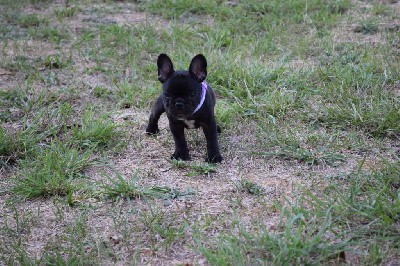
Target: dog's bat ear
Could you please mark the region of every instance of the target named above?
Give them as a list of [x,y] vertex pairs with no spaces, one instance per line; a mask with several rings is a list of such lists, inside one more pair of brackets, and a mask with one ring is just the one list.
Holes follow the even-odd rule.
[[201,54],[197,54],[192,60],[189,67],[189,71],[190,75],[194,77],[198,82],[201,82],[205,80],[207,75],[207,69],[206,71],[207,66],[207,62],[205,57]]
[[161,83],[164,83],[174,72],[173,65],[171,59],[165,54],[160,54],[158,57],[157,63],[158,69],[158,78]]

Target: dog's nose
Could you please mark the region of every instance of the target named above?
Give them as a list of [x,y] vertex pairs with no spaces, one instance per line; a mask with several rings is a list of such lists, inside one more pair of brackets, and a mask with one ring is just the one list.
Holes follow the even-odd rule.
[[185,106],[184,105],[182,102],[176,102],[175,105],[176,108],[181,109]]

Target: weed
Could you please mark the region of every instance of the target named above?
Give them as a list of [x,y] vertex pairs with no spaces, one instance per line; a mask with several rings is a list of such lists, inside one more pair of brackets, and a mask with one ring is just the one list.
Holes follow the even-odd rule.
[[190,176],[194,176],[202,174],[204,175],[208,175],[216,171],[216,166],[213,164],[206,163],[202,164],[194,163],[190,163],[183,161],[175,159],[171,161],[173,166],[178,169],[189,169],[194,171],[187,174],[185,175]]
[[144,187],[138,184],[137,179],[138,174],[136,171],[133,175],[128,181],[118,172],[115,175],[116,179],[106,176],[111,185],[107,184],[102,184],[103,194],[111,198],[119,199],[142,198],[153,198],[172,199],[193,194],[193,192],[189,190],[185,192],[180,191],[166,186],[160,186]]
[[54,11],[56,16],[59,21],[61,21],[65,18],[71,18],[75,15],[77,11],[77,7],[73,6],[71,7],[66,7],[61,9],[57,9]]
[[110,94],[110,92],[107,88],[100,86],[96,86],[93,91],[94,95],[99,98],[105,97],[106,96]]
[[39,153],[33,161],[21,161],[21,171],[15,178],[14,185],[11,189],[11,191],[16,197],[26,199],[56,195],[66,195],[78,187],[73,183],[73,179],[83,177],[82,171],[85,167],[89,166],[92,162],[90,158],[92,151],[88,150],[81,154],[77,149],[71,148],[55,140],[50,146]]
[[19,56],[21,55],[14,57],[12,61],[10,60],[6,60],[2,62],[2,66],[10,71],[15,72],[22,71],[20,72],[29,73],[35,73],[34,68],[35,62],[36,61],[31,58],[24,56]]
[[[385,162],[383,168],[368,174],[358,171],[353,173],[346,183],[341,185],[336,182],[332,182],[323,190],[323,194],[312,192],[306,189],[298,201],[290,203],[288,207],[280,207],[281,221],[276,232],[270,232],[262,225],[258,225],[258,232],[239,227],[236,234],[230,233],[221,235],[218,239],[207,246],[199,240],[198,248],[211,264],[240,264],[240,265],[271,262],[278,265],[296,263],[305,264],[339,260],[344,260],[344,252],[357,253],[357,249],[363,246],[371,251],[366,259],[371,263],[382,262],[381,250],[377,248],[376,243],[380,243],[386,247],[399,240],[398,233],[395,226],[399,211],[399,203],[395,193],[395,188],[398,184],[399,164],[395,163]],[[313,207],[310,209],[304,208],[305,204]],[[253,228],[259,223],[255,220]],[[370,243],[367,239],[374,239]]]
[[0,156],[2,163],[14,163],[20,160],[25,158],[29,158],[36,155],[39,147],[39,143],[45,139],[49,133],[48,131],[40,131],[40,125],[36,123],[32,123],[30,126],[23,129],[13,134],[12,136],[4,130],[2,128],[0,134],[1,134],[2,152]]
[[166,213],[154,208],[150,207],[149,211],[144,211],[140,213],[140,220],[146,230],[150,232],[151,236],[152,250],[157,250],[163,245],[167,251],[173,243],[178,240],[184,237],[187,225],[184,223],[177,222],[175,217],[167,217]]
[[47,24],[47,21],[43,19],[39,18],[37,14],[27,14],[29,15],[24,15],[19,17],[19,19],[18,24],[22,27],[28,28],[31,27],[38,27],[36,26]]
[[64,59],[61,55],[48,55],[44,61],[44,66],[49,69],[60,69],[66,67],[70,63],[69,61]]
[[48,5],[51,0],[30,0],[29,2],[33,5],[37,7],[40,7]]
[[376,21],[372,19],[368,19],[361,22],[360,25],[359,25],[354,28],[354,32],[358,33],[369,34],[374,34],[378,32],[378,27]]
[[88,237],[88,214],[86,210],[81,210],[77,216],[73,217],[72,221],[61,220],[58,223],[63,225],[63,229],[59,235],[47,241],[45,250],[40,260],[41,264],[56,265],[68,265],[72,264],[77,265],[90,265],[97,264],[97,260],[103,250],[103,246],[95,246],[90,243],[90,239]]
[[313,151],[302,147],[287,146],[280,149],[279,151],[270,153],[265,153],[262,155],[273,155],[289,159],[294,159],[307,164],[312,165],[324,164],[331,165],[337,165],[345,160],[345,156],[339,153],[330,152],[323,149],[317,151]]
[[[373,65],[360,64],[359,66],[352,64],[348,64],[344,65],[334,64],[321,70],[322,78],[325,79],[329,76],[331,80],[330,85],[326,86],[324,90],[325,106],[317,119],[322,123],[337,124],[347,127],[359,127],[374,135],[395,134],[400,130],[399,125],[396,121],[400,119],[399,98],[393,96],[392,92],[387,90],[382,90],[381,86],[386,83],[391,82],[390,77],[379,72],[375,73],[372,71]],[[362,55],[365,57],[371,55]],[[325,93],[328,89],[328,94]]]
[[246,192],[252,195],[262,195],[264,192],[265,191],[263,187],[250,180],[243,178],[236,184],[237,189],[241,192]]
[[340,1],[331,1],[328,3],[328,7],[333,14],[342,14],[346,12],[351,6],[351,2],[348,0],[344,0]]
[[[36,111],[40,109],[45,105],[44,96],[45,95],[44,91],[36,92],[34,90],[30,85],[18,87],[12,90],[6,91],[0,91],[0,107],[4,110],[5,114],[3,114],[4,118],[11,118],[13,109],[17,109],[25,119],[30,115]],[[19,113],[14,111],[13,113]],[[8,113],[8,116],[4,115]]]
[[[380,228],[385,231],[374,231],[378,237],[382,237],[391,235],[392,226],[397,222],[399,210],[399,200],[396,196],[396,189],[398,185],[398,176],[400,172],[400,166],[398,157],[394,163],[383,161],[383,167],[370,173],[361,171],[356,172],[351,174],[348,183],[343,186],[333,184],[328,188],[326,197],[323,200],[327,200],[331,191],[334,190],[336,195],[335,199],[341,207],[344,203],[346,207],[335,209],[335,216],[339,218],[343,221],[348,221],[350,226],[356,227],[360,224],[369,224],[370,228]],[[358,233],[366,233],[365,227]],[[388,234],[380,234],[385,232]]]
[[24,238],[31,233],[31,229],[37,224],[39,218],[40,209],[38,209],[36,214],[31,210],[24,210],[16,209],[14,206],[9,213],[9,211],[3,213],[2,218],[2,223],[3,222],[0,226],[3,235],[8,237],[3,239],[5,240],[0,242],[0,261],[5,262],[14,263],[17,261],[22,264],[29,265],[35,265],[35,260],[30,258],[24,247],[23,242]]
[[40,27],[36,29],[30,29],[29,34],[33,37],[37,39],[43,39],[48,40],[57,44],[62,43],[60,42],[69,38],[69,34],[68,33],[65,29],[61,29],[51,26],[43,26],[45,27]]
[[[301,128],[297,128],[291,125],[281,125],[278,127],[273,124],[270,126],[266,126],[260,129],[260,138],[265,144],[264,146],[267,151],[262,151],[259,146],[255,148],[255,154],[262,156],[274,157],[278,157],[286,159],[293,159],[311,165],[324,165],[337,166],[346,161],[346,156],[339,151],[340,147],[346,145],[339,142],[332,134],[325,135],[318,131],[314,132],[311,130],[307,133]],[[300,135],[303,137],[298,137]]]
[[96,118],[94,110],[88,109],[83,112],[80,123],[72,126],[71,129],[71,142],[77,145],[82,148],[98,147],[115,147],[123,144],[122,137],[124,136],[124,132],[117,130],[118,125],[113,122],[106,114],[104,114]]
[[0,127],[0,165],[2,166],[8,163],[10,160],[14,151],[14,143],[10,135],[6,133],[2,127]]
[[[238,227],[238,235],[230,234],[224,234],[219,237],[213,247],[209,248],[200,244],[199,249],[211,264],[226,265],[232,264],[239,265],[271,263],[275,265],[302,264],[313,264],[323,261],[339,259],[344,250],[345,252],[348,241],[342,234],[335,233],[334,224],[332,217],[331,210],[327,209],[325,213],[317,215],[324,215],[323,219],[314,219],[316,216],[310,215],[303,209],[297,210],[283,209],[281,212],[281,221],[276,232],[270,232],[264,226],[259,226],[256,232]],[[327,236],[332,234],[332,238]]]
[[391,10],[389,6],[384,4],[379,3],[377,4],[373,4],[372,9],[372,14],[380,16],[378,15],[386,16],[390,14],[391,14]]

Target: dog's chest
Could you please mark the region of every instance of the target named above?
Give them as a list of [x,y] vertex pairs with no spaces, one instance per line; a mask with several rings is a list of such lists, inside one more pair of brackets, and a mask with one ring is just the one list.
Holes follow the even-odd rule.
[[186,126],[190,129],[192,129],[196,128],[195,121],[196,120],[189,120],[183,119],[185,120],[182,120]]

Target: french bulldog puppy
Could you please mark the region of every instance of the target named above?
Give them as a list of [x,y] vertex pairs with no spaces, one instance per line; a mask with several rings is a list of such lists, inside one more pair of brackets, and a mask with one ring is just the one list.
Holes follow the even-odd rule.
[[165,111],[169,121],[169,126],[175,142],[175,151],[171,158],[179,160],[190,160],[189,152],[184,133],[184,128],[197,128],[201,127],[205,135],[207,142],[207,153],[206,162],[214,163],[218,163],[222,161],[222,157],[219,150],[217,135],[218,128],[215,120],[214,109],[216,99],[213,90],[205,81],[207,74],[207,62],[204,56],[201,54],[196,55],[191,62],[188,71],[182,70],[175,71],[171,59],[165,54],[160,54],[157,61],[158,71],[158,78],[162,85],[162,93],[156,101],[152,110],[146,130],[147,134],[156,134],[159,132],[158,121],[162,113]]

